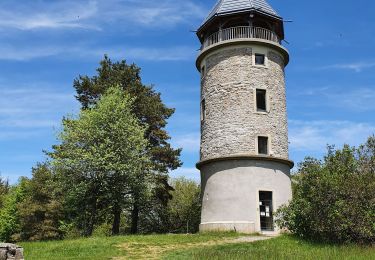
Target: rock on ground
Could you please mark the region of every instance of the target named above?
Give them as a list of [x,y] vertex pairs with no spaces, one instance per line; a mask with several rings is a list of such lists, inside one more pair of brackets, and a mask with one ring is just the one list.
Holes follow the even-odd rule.
[[5,243],[0,243],[0,260],[24,260],[23,253],[23,248],[13,244]]

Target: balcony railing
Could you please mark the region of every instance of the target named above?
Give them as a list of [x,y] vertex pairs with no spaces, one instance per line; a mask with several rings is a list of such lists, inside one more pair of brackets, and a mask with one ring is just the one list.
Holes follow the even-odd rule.
[[205,39],[202,45],[201,50],[202,50],[214,44],[225,41],[229,40],[238,39],[250,39],[254,38],[257,39],[261,39],[271,41],[280,44],[280,40],[276,33],[270,30],[259,27],[241,26],[235,27],[225,29],[212,34]]

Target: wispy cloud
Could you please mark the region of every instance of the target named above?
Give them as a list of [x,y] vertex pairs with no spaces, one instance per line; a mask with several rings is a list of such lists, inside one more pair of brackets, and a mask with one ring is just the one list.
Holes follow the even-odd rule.
[[0,56],[0,60],[23,61],[27,61],[35,59],[40,58],[50,57],[62,54],[64,51],[64,47],[39,46],[35,46],[25,45],[20,46],[5,44],[0,44],[0,51],[3,55]]
[[326,70],[330,69],[347,70],[351,70],[356,72],[360,72],[366,69],[374,68],[375,66],[375,62],[356,62],[352,63],[348,63],[336,64],[324,66],[318,69]]
[[46,28],[50,29],[73,28],[77,28],[98,29],[87,21],[94,17],[98,12],[97,1],[73,1],[63,0],[61,1],[26,1],[18,2],[17,5],[12,4],[11,1],[3,1],[0,5],[0,28],[13,28],[23,30],[30,30]]
[[200,141],[200,137],[199,133],[189,133],[191,134],[181,135],[177,135],[173,137],[172,142],[174,147],[182,147],[184,152],[194,153],[199,153]]
[[[122,58],[127,57],[127,58],[152,61],[180,61],[189,60],[195,58],[196,50],[195,52],[194,47],[182,46],[177,47],[165,48],[122,48],[122,51],[110,50],[105,53],[111,54],[111,57],[115,57]],[[103,55],[103,51],[97,51],[97,55]]]
[[0,140],[6,140],[23,139],[43,135],[47,130],[50,134],[54,127],[59,127],[63,115],[74,112],[77,109],[78,105],[74,98],[73,93],[60,92],[55,89],[45,87],[35,86],[35,84],[30,84],[27,89],[23,87],[11,87],[0,85]]
[[49,87],[39,87],[45,83],[33,83],[28,85],[29,88],[12,86],[0,85],[0,106],[1,116],[17,116],[21,114],[27,115],[32,114],[47,114],[54,108],[58,111],[65,109],[67,104],[72,105],[74,104],[74,97],[73,93],[61,92],[56,91],[56,89]]
[[42,131],[36,130],[31,131],[29,130],[25,131],[21,131],[9,130],[0,129],[0,141],[5,140],[7,141],[12,140],[21,140],[28,139],[32,138],[39,137],[44,133]]
[[324,152],[327,144],[331,144],[340,146],[344,144],[357,145],[366,141],[367,137],[375,133],[375,125],[368,123],[359,123],[348,121],[309,121],[289,120],[289,132],[290,146],[291,150],[302,152]]
[[19,118],[17,119],[6,119],[4,120],[0,119],[0,124],[1,126],[9,128],[9,127],[16,128],[42,128],[54,126],[58,126],[60,124],[60,120],[56,119],[52,120],[53,119],[41,119],[31,118],[33,119],[25,118]]
[[183,61],[195,59],[196,51],[194,47],[184,46],[176,46],[160,48],[148,47],[128,47],[124,46],[120,47],[114,46],[105,48],[82,45],[70,46],[45,46],[41,45],[37,46],[18,46],[0,45],[0,53],[4,53],[0,56],[0,60],[27,61],[40,58],[54,57],[62,59],[77,59],[77,57],[88,59],[92,59],[99,60],[104,54],[108,54],[110,57],[118,59],[128,59],[159,62],[162,61]]
[[[357,112],[365,112],[375,110],[375,87],[366,87],[352,86],[346,87],[342,86],[338,87],[339,86],[330,85],[332,86],[326,86],[311,88],[307,88],[304,90],[297,93],[293,93],[293,95],[302,96],[307,96],[311,98],[317,97],[316,101],[318,106],[334,107]],[[307,100],[304,101],[306,104]]]
[[79,0],[81,1],[72,0],[46,1],[48,0],[32,1],[24,1],[18,2],[16,6],[9,0],[3,0],[0,4],[0,28],[13,28],[21,30],[52,29],[89,29],[100,30],[108,24],[122,24],[125,30],[127,26],[134,25],[152,27],[173,27],[181,23],[186,23],[194,19],[200,18],[204,16],[205,10],[199,5],[190,0],[136,0]]
[[148,26],[173,26],[180,23],[184,23],[193,19],[202,18],[206,14],[206,10],[192,1],[188,0],[161,0],[157,1],[151,0],[126,0],[124,1],[115,1],[118,8],[113,8],[117,11],[108,12],[113,17],[122,17],[129,22],[135,23]]
[[[125,58],[137,61],[178,61],[193,60],[197,53],[197,46],[191,46],[171,44],[163,44],[160,48],[151,43],[148,47],[145,40],[142,45],[107,44],[103,45],[99,42],[92,42],[87,34],[77,37],[71,30],[81,29],[90,30],[101,30],[107,35],[131,34],[146,35],[146,31],[157,30],[160,36],[160,30],[167,30],[183,23],[191,25],[195,20],[200,21],[204,15],[205,11],[200,5],[191,0],[162,0],[156,1],[152,0],[82,0],[78,1],[74,0],[49,1],[45,0],[33,1],[21,1],[16,4],[10,0],[2,0],[0,4],[0,32],[3,38],[0,42],[0,61],[28,61],[41,58],[75,59],[82,58],[88,60],[99,60],[105,53],[114,58]],[[68,38],[69,33],[73,33],[74,41]],[[57,31],[53,32],[40,31],[45,29]]]

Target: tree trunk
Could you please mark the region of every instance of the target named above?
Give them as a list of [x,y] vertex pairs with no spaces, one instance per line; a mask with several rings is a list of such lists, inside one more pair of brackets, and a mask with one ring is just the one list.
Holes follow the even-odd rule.
[[88,215],[89,215],[86,224],[85,233],[84,235],[88,237],[92,235],[94,228],[96,220],[96,213],[97,211],[96,202],[92,207]]
[[131,234],[137,234],[138,232],[138,227],[139,213],[139,209],[138,200],[135,200],[132,211],[131,216],[132,223],[131,224]]
[[120,232],[120,226],[121,212],[121,208],[117,205],[116,205],[113,211],[114,216],[112,228],[112,235],[118,235]]

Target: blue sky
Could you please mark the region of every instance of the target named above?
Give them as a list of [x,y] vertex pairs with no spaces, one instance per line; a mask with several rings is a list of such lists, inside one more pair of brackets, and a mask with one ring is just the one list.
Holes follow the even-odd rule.
[[[25,0],[19,1],[1,0],[0,5],[0,172],[3,177],[8,177],[14,184],[20,176],[30,176],[32,166],[46,158],[41,150],[49,150],[56,141],[56,136],[62,116],[71,113],[77,113],[79,107],[74,97],[73,79],[80,75],[94,75],[99,62],[105,53],[115,60],[125,59],[141,66],[144,84],[155,84],[156,90],[161,92],[163,100],[170,106],[176,108],[176,114],[170,119],[168,128],[174,146],[185,148],[182,157],[184,166],[171,174],[199,180],[199,175],[195,167],[199,152],[199,75],[194,66],[199,43],[194,33],[190,32],[198,27],[217,0],[210,0]],[[321,157],[328,143],[340,146],[344,143],[355,145],[364,142],[367,137],[375,132],[375,15],[375,2],[371,0],[343,1],[323,1],[269,0],[270,4],[287,20],[294,20],[286,25],[286,40],[290,43],[285,45],[291,53],[291,62],[286,70],[290,147],[290,158],[298,163],[307,155]]]

